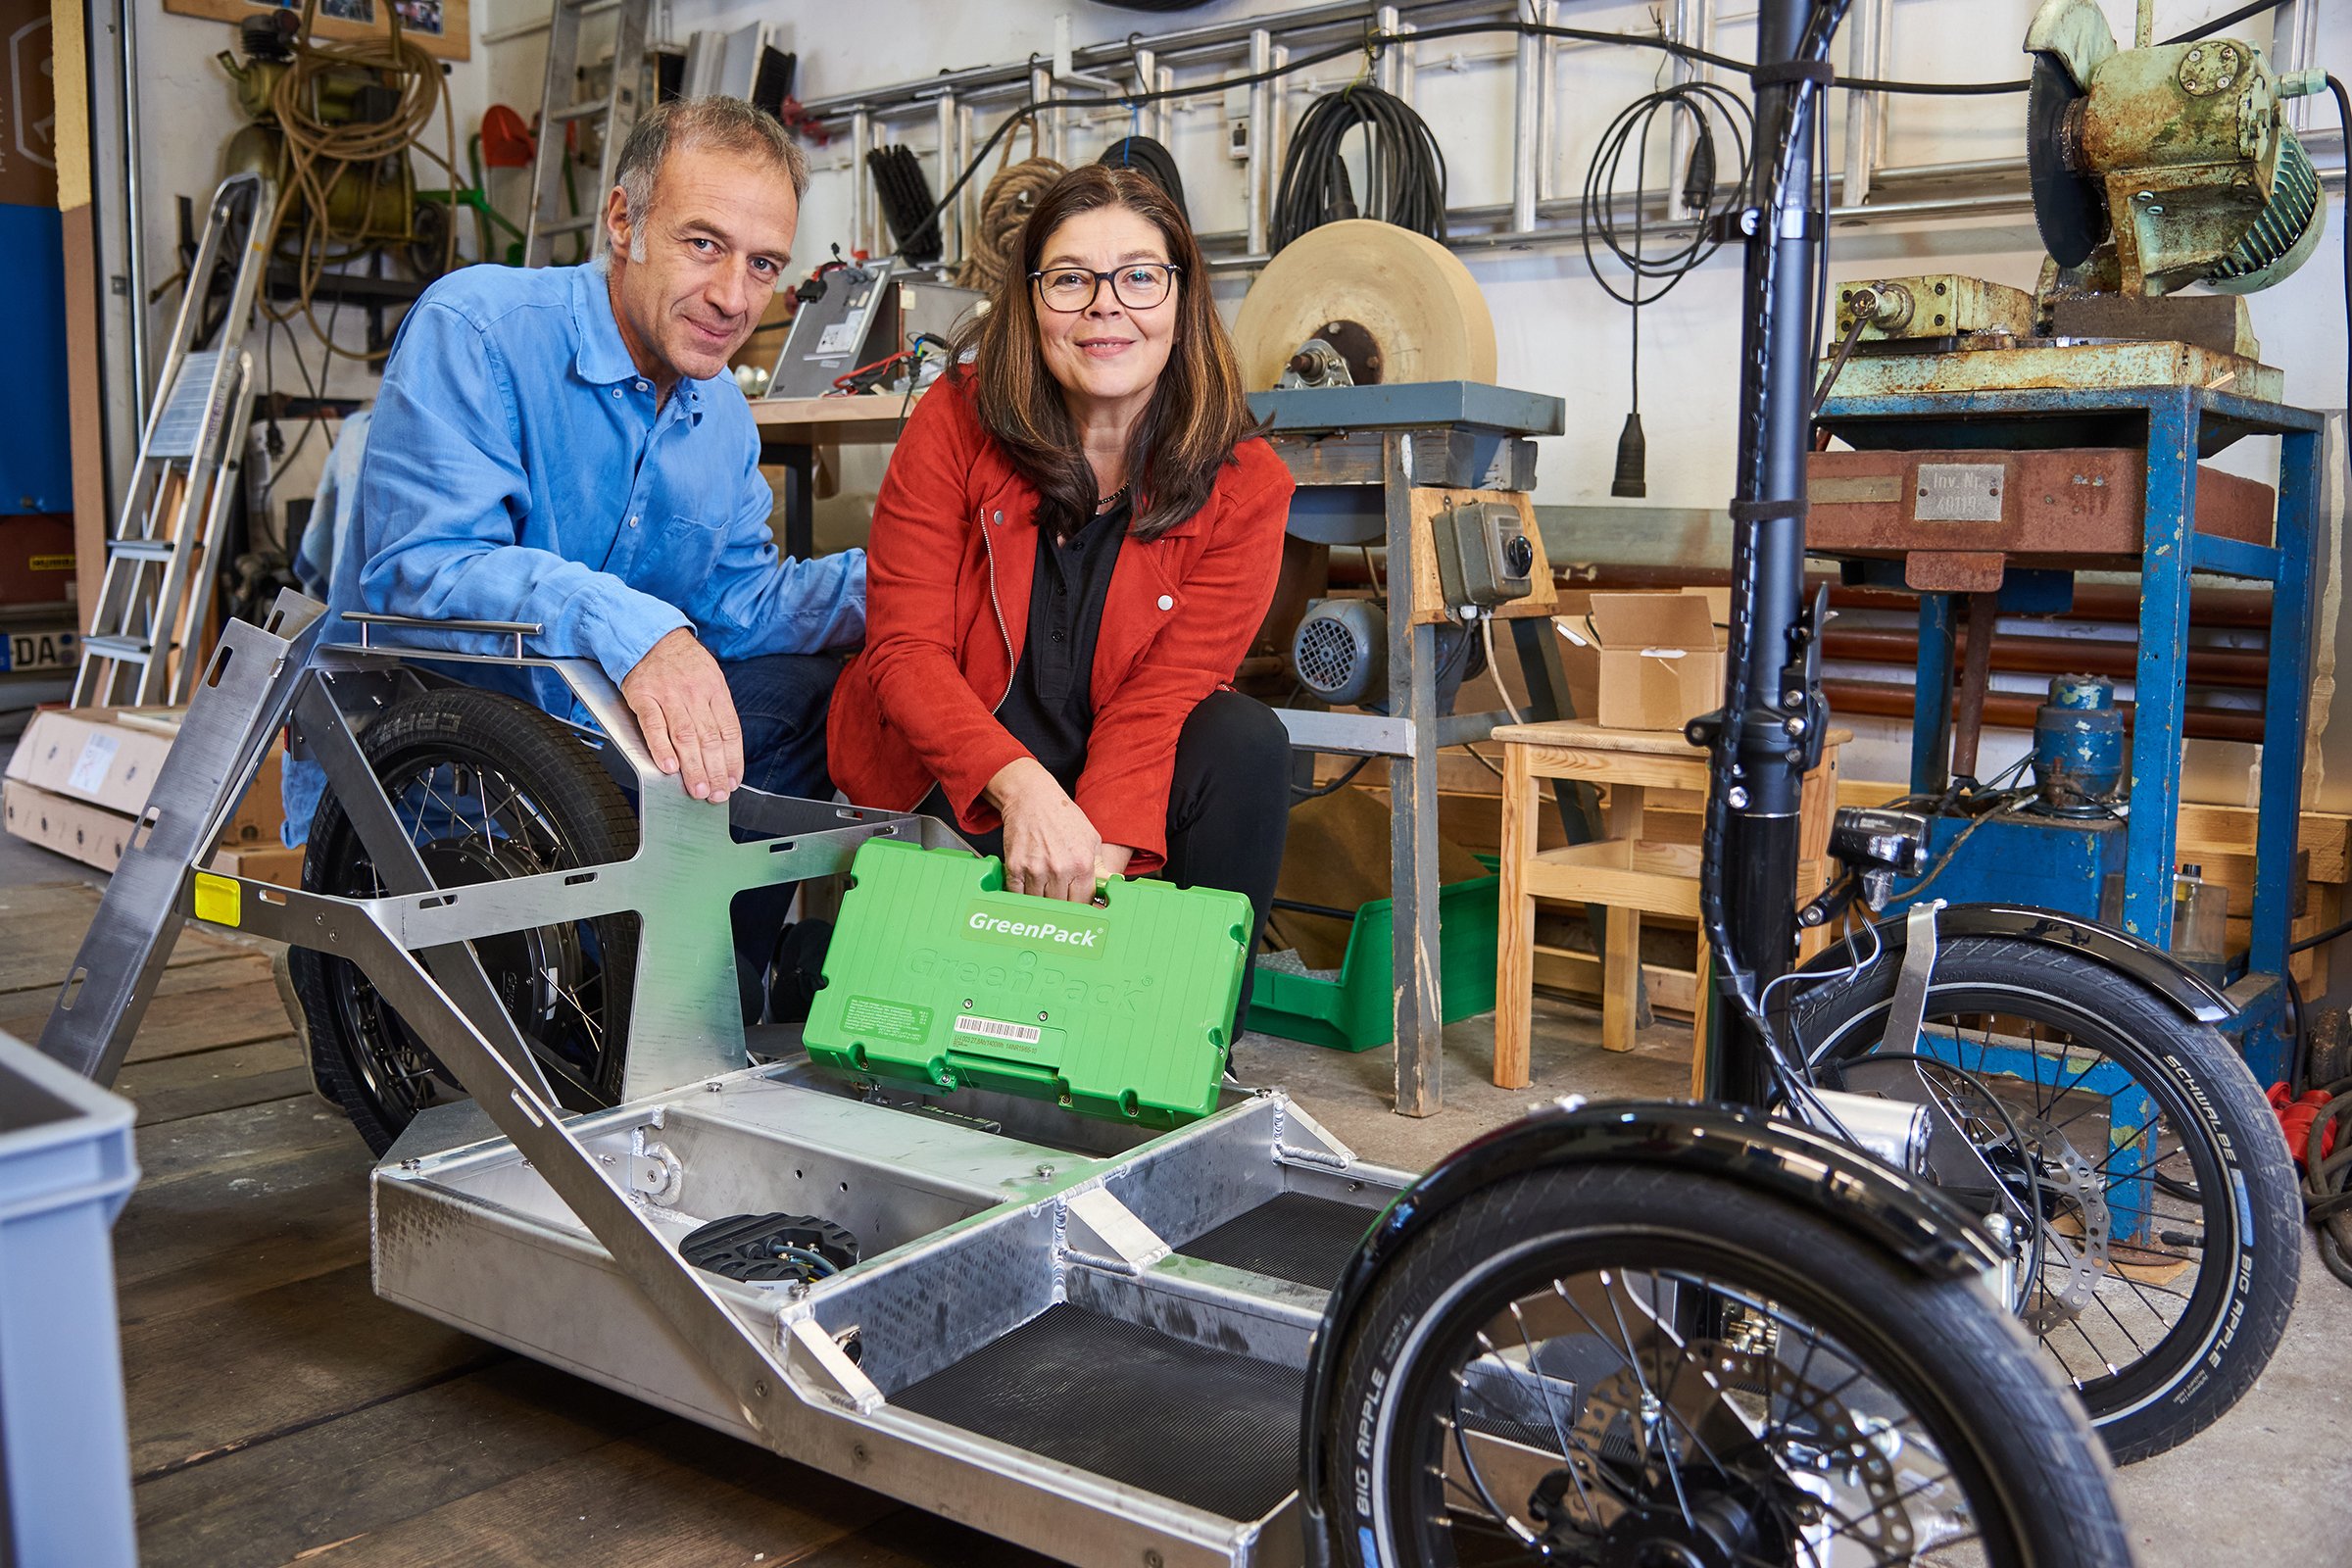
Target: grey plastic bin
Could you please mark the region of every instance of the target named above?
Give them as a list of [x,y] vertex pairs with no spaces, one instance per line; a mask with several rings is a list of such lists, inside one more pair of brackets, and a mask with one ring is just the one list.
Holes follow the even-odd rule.
[[0,1564],[12,1568],[130,1568],[136,1558],[110,1228],[138,1178],[132,1136],[134,1106],[0,1032]]

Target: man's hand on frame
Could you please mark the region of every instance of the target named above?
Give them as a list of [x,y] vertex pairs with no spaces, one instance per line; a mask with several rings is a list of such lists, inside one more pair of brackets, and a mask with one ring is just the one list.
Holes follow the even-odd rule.
[[745,769],[741,727],[726,681],[717,662],[697,642],[689,628],[679,627],[659,640],[621,681],[621,693],[637,718],[656,763],[666,773],[678,773],[687,791],[696,798],[720,803],[741,783]]

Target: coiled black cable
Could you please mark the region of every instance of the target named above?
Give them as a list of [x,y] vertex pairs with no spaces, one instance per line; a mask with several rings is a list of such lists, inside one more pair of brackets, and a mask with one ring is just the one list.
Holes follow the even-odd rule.
[[[1727,229],[1720,220],[1746,197],[1754,122],[1749,105],[1729,91],[1706,81],[1688,81],[1641,96],[1620,113],[1604,132],[1588,170],[1582,199],[1582,246],[1589,270],[1606,293],[1632,311],[1630,432],[1639,432],[1640,315],[1642,307],[1658,300],[1719,249]],[[1688,122],[1693,133],[1690,163],[1680,173],[1682,202],[1695,216],[1661,226],[1650,216],[1651,194],[1646,183],[1651,136],[1663,116],[1668,136],[1676,121]],[[1630,225],[1618,216],[1628,150],[1632,152]],[[1727,182],[1719,178],[1722,141],[1729,140],[1737,176]],[[1599,251],[1612,256],[1630,276],[1621,280],[1603,270]],[[1639,474],[1627,470],[1617,494],[1638,494]],[[1649,241],[1661,234],[1670,238],[1654,251]]]
[[1169,150],[1153,138],[1128,134],[1111,143],[1096,162],[1106,167],[1135,169],[1155,182],[1189,222],[1191,219],[1180,172]]
[[[1318,98],[1297,123],[1284,164],[1271,224],[1270,249],[1277,252],[1307,231],[1328,222],[1357,217],[1375,219],[1445,241],[1446,170],[1443,153],[1427,122],[1403,100],[1377,87],[1359,84]],[[1365,139],[1368,189],[1359,202],[1343,157],[1350,133],[1361,129]]]

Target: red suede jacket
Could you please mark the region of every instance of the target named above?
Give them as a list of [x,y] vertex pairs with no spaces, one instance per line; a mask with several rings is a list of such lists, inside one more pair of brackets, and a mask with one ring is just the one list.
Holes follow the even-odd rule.
[[[966,832],[990,831],[1001,821],[980,793],[997,771],[1027,753],[995,718],[1022,655],[1035,559],[1037,494],[979,423],[968,384],[940,382],[924,395],[897,448],[876,504],[869,539],[866,646],[845,668],[829,709],[828,743],[832,779],[855,804],[910,810],[938,781]],[[1271,604],[1294,481],[1264,440],[1242,443],[1200,512],[1151,542],[1123,542],[1107,593],[1091,678],[1095,725],[1074,798],[1104,841],[1133,848],[1132,874],[1155,869],[1164,859],[1166,809],[1178,734],[1195,705],[1231,679]]]

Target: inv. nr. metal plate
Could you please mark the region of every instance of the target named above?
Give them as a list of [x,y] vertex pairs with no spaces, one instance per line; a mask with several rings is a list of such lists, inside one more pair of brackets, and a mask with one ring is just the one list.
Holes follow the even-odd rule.
[[2001,494],[2005,468],[1999,464],[1922,464],[1918,469],[1913,516],[1920,521],[2000,522],[2003,517]]
[[1301,1193],[1284,1193],[1175,1249],[1183,1255],[1320,1289],[1331,1289],[1380,1210]]
[[1273,1512],[1296,1489],[1303,1376],[1295,1369],[1215,1350],[1066,1304],[1057,1304],[963,1359],[891,1396],[891,1404],[1227,1519],[1250,1522]]

